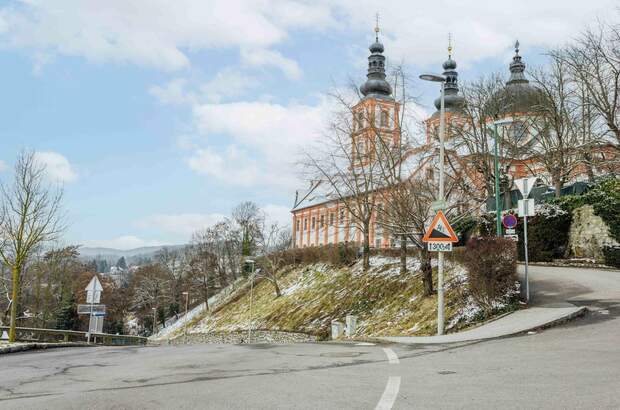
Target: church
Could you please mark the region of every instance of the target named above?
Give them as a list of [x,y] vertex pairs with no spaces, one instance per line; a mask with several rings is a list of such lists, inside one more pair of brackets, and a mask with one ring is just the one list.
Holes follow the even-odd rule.
[[[517,41],[514,56],[509,66],[509,78],[494,98],[499,108],[492,118],[482,119],[490,127],[496,119],[509,118],[510,124],[502,133],[503,151],[498,155],[505,175],[504,188],[500,189],[504,209],[510,209],[516,205],[511,203],[513,179],[534,175],[550,181],[551,177],[535,156],[517,155],[510,147],[524,147],[538,143],[536,129],[532,126],[533,108],[539,97],[539,90],[531,84],[526,75],[524,62]],[[480,169],[480,156],[464,148],[462,143],[457,143],[456,135],[466,135],[471,122],[471,113],[467,113],[466,100],[459,90],[457,64],[449,47],[447,60],[443,63],[445,124],[445,160],[446,178],[460,181],[460,192],[448,198],[448,202],[453,209],[467,209],[467,203],[476,193],[488,203],[478,207],[477,212],[488,212],[494,210],[492,183]],[[401,144],[401,105],[386,78],[386,61],[383,44],[379,40],[378,35],[369,48],[367,79],[359,88],[362,97],[351,109],[351,119],[350,142],[354,152],[361,152],[368,148],[368,141],[374,133],[394,146]],[[311,182],[309,189],[297,193],[292,211],[293,248],[343,243],[362,243],[362,234],[353,222],[353,218],[337,195],[332,194],[324,181]],[[437,98],[434,103],[437,110],[428,118],[424,120],[425,140],[418,146],[409,148],[406,159],[416,165],[409,169],[410,178],[425,178],[434,181],[438,179],[438,135],[441,99]],[[617,147],[612,144],[602,144],[593,149],[592,155],[600,159],[602,166],[594,170],[581,165],[572,170],[566,182],[570,183],[588,180],[595,171],[599,174],[620,171],[605,169],[605,159],[620,159]],[[371,215],[369,235],[371,247],[380,248],[395,247],[398,240],[379,224],[381,206]],[[487,152],[483,162],[492,164],[493,158]]]

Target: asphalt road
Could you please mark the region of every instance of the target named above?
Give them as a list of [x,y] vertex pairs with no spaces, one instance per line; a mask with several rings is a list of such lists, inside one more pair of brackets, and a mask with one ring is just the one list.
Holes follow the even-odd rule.
[[6,355],[0,358],[0,409],[147,409],[163,408],[186,409],[200,408],[217,409],[369,409],[379,408],[410,409],[438,408],[507,409],[542,408],[573,409],[619,409],[620,403],[620,272],[535,267],[531,272],[535,303],[550,306],[568,301],[597,309],[584,317],[562,326],[523,336],[479,342],[426,346],[332,344],[262,345],[205,345],[122,348],[102,347],[62,349]]

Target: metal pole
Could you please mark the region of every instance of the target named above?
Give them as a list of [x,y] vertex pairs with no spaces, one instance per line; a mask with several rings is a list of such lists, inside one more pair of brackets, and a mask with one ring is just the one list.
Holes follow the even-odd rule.
[[153,312],[153,336],[156,332],[156,308],[152,308]]
[[254,272],[253,266],[252,265],[251,283],[250,302],[249,315],[248,336],[248,344],[251,343],[251,338],[252,318],[252,312],[253,292]]
[[[440,155],[439,160],[440,164],[439,173],[439,201],[444,202],[444,160],[445,116],[445,82],[441,82],[441,89],[440,120],[439,138],[440,142]],[[438,335],[442,335],[444,332],[444,253],[439,251],[438,260],[438,316],[437,331]]]
[[91,298],[90,308],[89,321],[89,327],[87,335],[87,344],[90,344],[91,338],[92,325],[93,313],[93,306],[94,296],[94,292],[92,292],[93,294]]
[[188,311],[188,306],[189,296],[189,292],[187,292],[185,293],[186,299],[186,305],[184,321],[184,343],[187,344],[187,331],[188,315],[187,317]]
[[501,220],[500,197],[499,171],[498,150],[498,137],[497,124],[494,123],[494,163],[495,185],[495,194],[496,216],[496,236],[501,238]]
[[528,241],[527,226],[527,222],[528,204],[526,199],[524,203],[525,216],[524,217],[524,242],[525,264],[525,278],[526,296],[526,300],[529,304],[530,298],[529,282],[528,271]]

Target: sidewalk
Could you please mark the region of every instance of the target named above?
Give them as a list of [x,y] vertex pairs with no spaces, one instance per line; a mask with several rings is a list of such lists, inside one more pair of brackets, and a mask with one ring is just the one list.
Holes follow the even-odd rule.
[[75,343],[71,342],[55,343],[29,342],[20,342],[10,343],[0,342],[0,355],[4,354],[21,352],[36,349],[60,348],[63,347],[78,347],[91,346],[84,343]]
[[457,333],[438,336],[396,337],[382,337],[381,340],[398,343],[407,344],[435,344],[460,342],[499,338],[517,334],[554,325],[581,315],[587,311],[586,307],[578,307],[568,303],[562,303],[554,305],[550,305],[539,307],[531,307],[527,309],[517,311],[476,328]]

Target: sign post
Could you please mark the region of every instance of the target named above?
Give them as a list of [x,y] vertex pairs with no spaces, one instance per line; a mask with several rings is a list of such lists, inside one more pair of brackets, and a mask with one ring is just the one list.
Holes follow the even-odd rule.
[[[95,315],[95,305],[99,304],[100,300],[101,294],[103,290],[102,286],[97,276],[93,276],[93,277],[85,289],[87,293],[86,298],[86,303],[90,304],[89,315],[89,328],[87,334],[87,343],[90,343],[91,333],[99,331],[99,329],[103,327],[99,325],[99,315]],[[105,314],[105,305],[103,308],[103,314]]]
[[442,210],[440,209],[437,213],[421,241],[428,243],[428,250],[431,251],[439,252],[438,269],[438,335],[444,334],[444,279],[443,275],[444,261],[443,252],[447,252],[452,251],[452,243],[459,241]]
[[524,245],[525,267],[525,292],[526,300],[529,304],[530,298],[528,266],[528,245],[527,222],[527,216],[535,216],[535,204],[534,199],[528,199],[529,194],[535,183],[538,178],[536,177],[531,177],[527,178],[522,178],[514,181],[515,184],[524,198],[518,202],[518,214],[524,218]]

